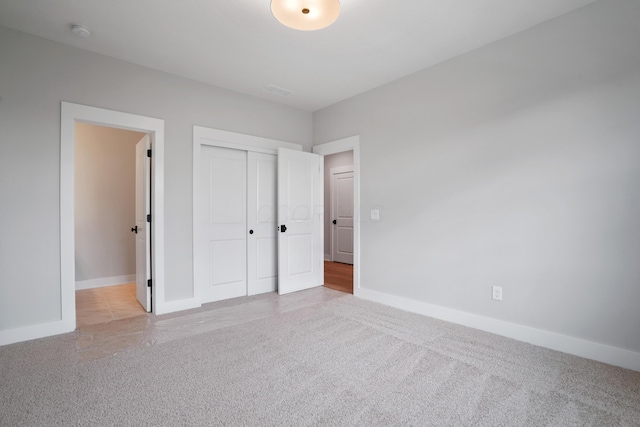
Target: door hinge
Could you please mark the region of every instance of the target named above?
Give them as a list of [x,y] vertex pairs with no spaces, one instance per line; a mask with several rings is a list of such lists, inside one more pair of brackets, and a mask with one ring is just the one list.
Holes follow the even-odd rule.
[[148,279],[147,283],[148,287],[152,287],[152,279]]
[[152,151],[153,150],[149,149],[147,151],[147,157],[150,157],[148,158],[152,157]]
[[147,222],[150,223],[151,221],[151,214],[148,214],[147,217]]

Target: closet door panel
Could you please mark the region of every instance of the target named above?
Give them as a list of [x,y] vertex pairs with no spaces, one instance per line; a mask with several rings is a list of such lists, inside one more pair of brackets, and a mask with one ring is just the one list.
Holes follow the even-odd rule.
[[276,222],[277,206],[276,200],[277,186],[277,156],[268,154],[248,152],[248,180],[247,191],[248,195],[247,208],[248,232],[247,236],[248,272],[248,294],[251,295],[268,292],[277,291],[277,226]]
[[196,237],[200,253],[206,253],[206,266],[199,271],[198,283],[202,285],[201,294],[203,303],[247,295],[247,240],[246,236],[247,224],[247,153],[243,151],[203,145],[201,149],[200,168],[200,187],[203,213],[199,214],[202,232]]

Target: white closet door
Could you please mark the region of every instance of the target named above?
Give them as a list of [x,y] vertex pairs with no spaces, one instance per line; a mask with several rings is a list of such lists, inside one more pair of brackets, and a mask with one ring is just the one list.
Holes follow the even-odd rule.
[[249,230],[247,247],[248,259],[248,296],[268,292],[274,292],[277,288],[278,271],[277,260],[277,229],[276,218],[277,212],[276,201],[277,179],[277,156],[268,154],[248,152],[248,177],[247,226]]
[[247,153],[243,151],[203,145],[201,151],[200,197],[203,202],[200,218],[201,224],[201,234],[195,237],[198,241],[199,255],[207,258],[197,273],[197,282],[201,287],[202,303],[237,297],[246,295],[247,289],[246,270],[247,234],[246,207],[246,171]]
[[282,149],[278,150],[278,222],[280,226],[278,236],[278,294],[284,294],[323,285],[324,279],[323,220],[323,157],[315,154]]

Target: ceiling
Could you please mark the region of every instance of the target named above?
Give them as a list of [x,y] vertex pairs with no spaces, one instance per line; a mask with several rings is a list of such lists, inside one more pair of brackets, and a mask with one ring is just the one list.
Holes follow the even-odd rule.
[[[283,26],[270,14],[270,0],[0,0],[0,25],[13,29],[166,72],[310,111],[314,111],[536,25],[596,1],[586,0],[341,0],[342,12],[336,23],[325,29],[312,32],[301,32]],[[70,31],[70,23],[80,23],[92,29],[92,36],[88,39],[79,38]],[[295,92],[287,98],[262,90],[268,85],[273,85]]]

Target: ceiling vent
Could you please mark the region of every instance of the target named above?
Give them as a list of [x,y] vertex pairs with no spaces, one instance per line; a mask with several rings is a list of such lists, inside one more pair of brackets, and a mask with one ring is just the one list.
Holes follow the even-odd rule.
[[270,93],[280,96],[285,97],[287,97],[293,94],[294,94],[294,92],[290,90],[278,87],[274,85],[269,85],[265,87],[264,86],[263,90]]

